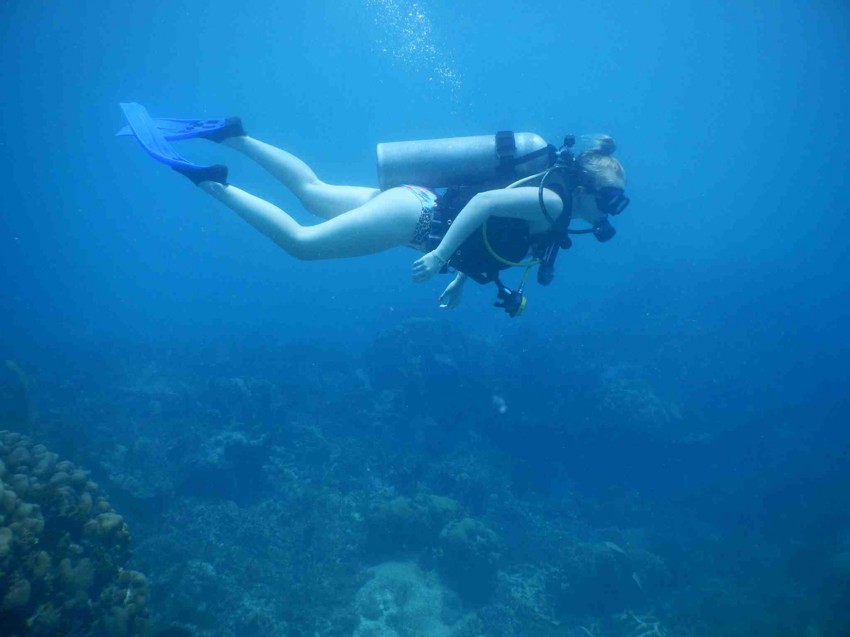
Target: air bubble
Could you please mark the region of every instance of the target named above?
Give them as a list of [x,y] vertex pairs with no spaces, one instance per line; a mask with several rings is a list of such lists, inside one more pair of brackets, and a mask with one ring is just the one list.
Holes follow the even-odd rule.
[[402,0],[365,0],[365,6],[373,12],[378,39],[376,43],[378,49],[395,63],[408,71],[420,74],[429,81],[434,81],[450,89],[454,98],[462,86],[461,74],[456,70],[450,53],[438,43],[433,33],[432,24],[425,11],[416,3],[409,3]]

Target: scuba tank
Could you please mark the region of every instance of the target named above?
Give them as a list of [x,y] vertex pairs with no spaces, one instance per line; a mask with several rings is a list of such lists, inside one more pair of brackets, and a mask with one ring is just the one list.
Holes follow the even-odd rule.
[[494,135],[383,143],[377,144],[377,165],[380,188],[384,190],[405,184],[411,184],[429,188],[439,188],[516,179],[544,171],[553,164],[555,149],[539,136],[532,133],[500,132]]

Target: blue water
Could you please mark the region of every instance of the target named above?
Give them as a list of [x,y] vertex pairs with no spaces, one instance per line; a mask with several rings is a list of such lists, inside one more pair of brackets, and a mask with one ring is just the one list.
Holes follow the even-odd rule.
[[[428,398],[399,407],[395,419],[434,417],[440,425],[377,441],[407,450],[420,468],[468,449],[477,439],[516,468],[491,482],[492,490],[528,502],[583,502],[575,514],[597,542],[606,541],[601,528],[639,528],[673,575],[643,603],[676,634],[719,635],[845,635],[850,633],[850,514],[848,510],[848,297],[847,200],[850,15],[842,2],[561,2],[357,0],[334,1],[32,2],[9,0],[0,6],[3,195],[0,207],[0,354],[32,375],[36,407],[27,434],[95,471],[107,489],[114,471],[98,466],[97,455],[56,434],[62,421],[85,420],[78,397],[89,390],[136,424],[109,437],[107,425],[83,431],[93,439],[130,447],[155,417],[109,393],[107,378],[152,366],[169,372],[169,382],[200,385],[225,377],[265,378],[286,395],[304,395],[304,369],[328,392],[368,375],[370,392],[395,391],[419,352],[445,349],[451,370],[424,365]],[[414,252],[404,249],[350,261],[298,262],[115,132],[122,126],[121,101],[141,101],[156,117],[242,117],[249,133],[301,156],[328,182],[374,186],[377,142],[481,134],[507,129],[532,131],[557,144],[565,134],[608,133],[616,139],[632,202],[607,245],[585,238],[559,257],[558,280],[547,289],[530,284],[528,312],[513,320],[491,307],[493,289],[469,287],[460,309],[444,314],[436,300],[448,281],[444,276],[420,286],[409,281]],[[302,223],[314,223],[292,195],[243,157],[203,141],[190,141],[180,151],[197,163],[228,163],[231,182],[284,208]],[[455,499],[499,532],[516,555],[523,536],[456,485],[372,458],[386,488],[411,497],[423,489]],[[605,623],[634,602],[616,597],[591,611],[560,608],[561,635],[599,623],[598,634],[635,634]],[[276,415],[254,412],[192,426],[269,433]],[[357,438],[359,424],[334,417],[344,408],[330,405],[315,425],[329,441]],[[720,561],[733,587],[693,583]],[[321,410],[290,396],[287,419]],[[137,522],[149,539],[160,532],[147,509]],[[181,620],[160,609],[155,629]],[[513,635],[545,634],[519,620]],[[157,582],[150,551],[139,567]],[[287,618],[289,629],[257,634],[297,634],[298,619]],[[173,498],[218,496],[179,488]],[[483,603],[473,595],[464,609]]]

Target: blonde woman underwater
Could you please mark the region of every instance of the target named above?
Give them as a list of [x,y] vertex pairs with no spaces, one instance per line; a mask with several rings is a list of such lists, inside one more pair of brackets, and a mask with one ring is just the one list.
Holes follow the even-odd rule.
[[[525,307],[521,290],[510,290],[499,281],[499,271],[516,264],[531,251],[535,258],[520,265],[540,265],[539,280],[547,267],[550,272],[559,247],[569,247],[570,222],[580,219],[591,227],[580,232],[592,233],[602,242],[614,234],[607,217],[621,212],[629,202],[624,195],[625,174],[620,162],[611,156],[616,146],[609,136],[595,136],[576,158],[567,144],[558,151],[549,146],[535,150],[535,162],[547,168],[524,179],[514,180],[519,172],[508,170],[477,183],[451,188],[442,196],[416,182],[383,189],[329,184],[321,180],[311,168],[296,156],[247,135],[238,117],[221,120],[153,120],[139,104],[122,104],[129,123],[118,135],[134,135],[149,154],[184,175],[206,193],[221,202],[289,254],[300,260],[333,259],[364,256],[407,245],[422,253],[412,266],[412,280],[420,283],[451,267],[457,274],[440,297],[441,308],[455,308],[460,303],[465,282],[470,278],[482,283],[493,281],[499,286],[499,305],[514,317]],[[193,137],[203,137],[248,156],[274,176],[297,197],[306,210],[324,221],[304,227],[280,208],[227,182],[226,166],[195,166],[178,155],[168,142]],[[494,145],[516,151],[514,133],[501,133]],[[515,153],[503,165],[519,164],[524,160]]]

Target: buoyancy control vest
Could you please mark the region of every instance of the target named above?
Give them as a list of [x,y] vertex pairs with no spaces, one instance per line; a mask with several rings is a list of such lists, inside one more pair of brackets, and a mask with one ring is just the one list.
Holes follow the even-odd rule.
[[[540,258],[540,247],[550,241],[549,233],[536,237],[531,236],[527,222],[520,219],[499,217],[488,220],[486,227],[471,234],[450,257],[447,266],[464,273],[477,282],[483,284],[497,281],[501,271],[508,269],[523,261],[531,252],[535,259]],[[438,196],[436,209],[432,219],[431,228],[426,248],[432,250],[436,248],[459,213],[475,195],[484,190],[499,188],[495,183],[480,190],[472,187],[462,188],[450,188]]]

